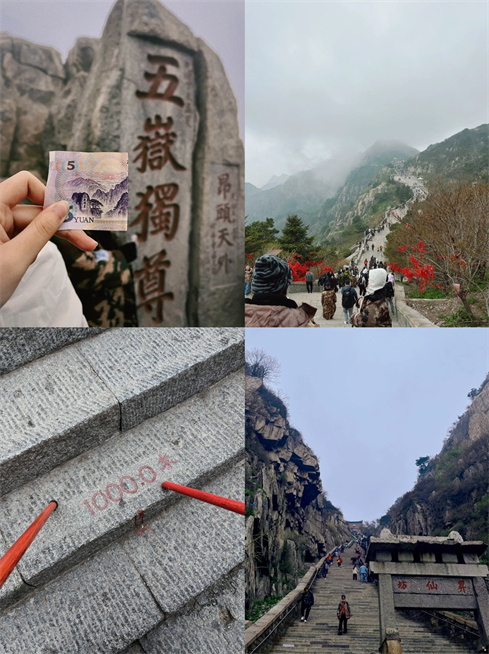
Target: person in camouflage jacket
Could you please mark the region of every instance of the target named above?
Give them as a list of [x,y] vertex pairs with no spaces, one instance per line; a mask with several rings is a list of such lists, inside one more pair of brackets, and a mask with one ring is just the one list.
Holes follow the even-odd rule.
[[388,306],[386,300],[386,287],[387,274],[384,268],[379,268],[370,270],[369,281],[365,296],[360,298],[357,304],[359,311],[352,316],[351,321],[353,327],[392,327],[392,322]]
[[[82,252],[66,241],[57,238],[53,239],[60,250],[65,262],[68,273],[77,294],[83,304],[83,312],[90,327],[138,327],[133,276],[129,262],[135,258],[135,244],[130,243],[117,247],[110,233],[92,232],[89,234],[100,243],[93,252]],[[105,247],[100,244],[101,239]]]

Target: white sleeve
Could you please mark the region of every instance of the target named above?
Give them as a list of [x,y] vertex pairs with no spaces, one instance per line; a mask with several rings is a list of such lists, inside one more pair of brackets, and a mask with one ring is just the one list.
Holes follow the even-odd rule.
[[28,269],[14,293],[0,310],[0,327],[87,327],[88,323],[84,317],[81,303],[71,283],[62,256],[54,243],[48,242],[34,262]]

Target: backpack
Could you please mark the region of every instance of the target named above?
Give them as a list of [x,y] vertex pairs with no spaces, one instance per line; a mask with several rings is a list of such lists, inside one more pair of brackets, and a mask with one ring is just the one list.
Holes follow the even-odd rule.
[[342,306],[347,309],[351,308],[354,306],[355,302],[355,298],[351,286],[344,291],[342,298]]

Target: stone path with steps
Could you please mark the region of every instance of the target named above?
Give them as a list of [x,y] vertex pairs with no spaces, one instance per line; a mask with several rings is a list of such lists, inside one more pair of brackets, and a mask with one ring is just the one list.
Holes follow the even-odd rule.
[[[274,654],[289,652],[296,654],[323,654],[328,651],[337,654],[344,652],[352,654],[374,654],[378,652],[379,642],[378,598],[377,587],[373,584],[353,581],[350,562],[350,558],[354,553],[354,547],[344,551],[342,568],[338,568],[335,559],[326,579],[319,577],[312,588],[315,601],[306,624],[298,618],[292,623],[270,651]],[[465,645],[451,642],[442,635],[434,634],[421,624],[407,619],[400,613],[396,612],[403,648],[403,654],[452,654],[477,651]],[[336,609],[343,593],[350,605],[352,616],[348,623],[348,633],[341,635],[337,634],[338,624]]]
[[52,498],[60,503],[0,591],[0,654],[159,654],[167,650],[185,654],[208,651],[218,654],[243,651],[244,577],[244,517],[161,489],[161,481],[172,481],[236,500],[244,501],[244,330],[231,328],[159,329],[112,329],[99,333],[84,330],[58,338],[56,330],[32,330],[19,351],[12,330],[0,335],[0,361],[5,372],[0,378],[3,409],[0,414],[0,557]]
[[[385,261],[385,256],[384,251],[380,251],[381,246],[383,250],[385,249],[387,237],[390,231],[390,226],[400,221],[406,215],[408,207],[400,207],[397,209],[386,211],[384,215],[387,221],[387,223],[383,231],[376,233],[366,246],[362,243],[360,251],[356,250],[349,259],[357,261],[359,269],[363,268],[363,263],[365,259],[369,260],[373,254],[378,261]],[[427,191],[422,182],[413,176],[395,175],[394,179],[410,187],[413,192],[413,198],[420,197],[426,197]],[[412,203],[412,198],[408,203]],[[374,249],[372,251],[372,245],[374,245]],[[376,250],[379,246],[379,251]]]

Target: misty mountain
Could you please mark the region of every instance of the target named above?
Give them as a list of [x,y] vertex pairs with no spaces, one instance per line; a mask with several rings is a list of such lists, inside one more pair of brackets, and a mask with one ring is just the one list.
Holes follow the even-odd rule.
[[334,195],[345,181],[348,175],[359,162],[359,156],[343,155],[329,160],[312,169],[294,174],[289,177],[281,184],[268,189],[258,189],[252,185],[246,192],[246,212],[249,222],[256,220],[263,220],[268,217],[273,218],[278,229],[284,226],[287,216],[296,214],[303,219],[305,223],[312,226],[316,225],[324,201]]
[[[406,186],[392,180],[394,171],[389,162],[378,173],[359,193],[359,190],[368,178],[368,161],[352,172],[344,186],[334,199],[324,202],[319,233],[323,238],[351,245],[359,236],[377,210],[382,211],[389,205],[393,205],[406,200]],[[450,137],[441,143],[430,145],[427,149],[420,153],[411,148],[402,151],[398,143],[384,149],[388,157],[398,150],[396,158],[404,161],[403,168],[406,173],[423,177],[426,182],[438,176],[446,180],[465,178],[472,181],[488,175],[489,145],[489,125],[483,125],[472,130],[466,129]],[[374,165],[379,165],[385,160],[381,151],[380,144],[375,144],[365,155],[371,159]],[[356,235],[352,235],[352,224],[356,216],[361,217],[363,222],[359,225]]]
[[366,187],[370,184],[384,166],[391,163],[394,159],[406,160],[419,152],[415,149],[398,141],[378,141],[360,156],[346,157],[331,159],[309,171],[304,171],[291,176],[281,185],[268,190],[260,190],[246,195],[246,209],[249,222],[273,217],[277,228],[282,228],[288,215],[297,214],[308,225],[312,234],[323,232],[326,224],[335,220],[350,209]]
[[[367,188],[385,166],[391,164],[393,160],[404,161],[419,153],[416,149],[397,141],[382,141],[378,140],[364,154],[360,165],[349,174],[345,183],[333,199],[324,203],[319,218],[320,225],[317,231],[324,233],[325,227],[334,221],[338,221],[350,224],[354,215],[358,215],[358,210],[348,215],[364,192],[368,193],[372,190]],[[369,199],[373,201],[376,193],[371,193]]]
[[480,177],[488,177],[489,157],[489,124],[484,124],[476,128],[464,130],[450,137],[443,142],[431,145],[425,150],[409,160],[406,165],[406,169],[409,173],[423,176],[426,181],[437,176],[447,179],[455,179],[464,177],[472,181]]
[[284,174],[277,176],[278,175],[273,175],[267,183],[262,187],[261,186],[261,190],[267,190],[283,184],[290,176],[286,174]]

